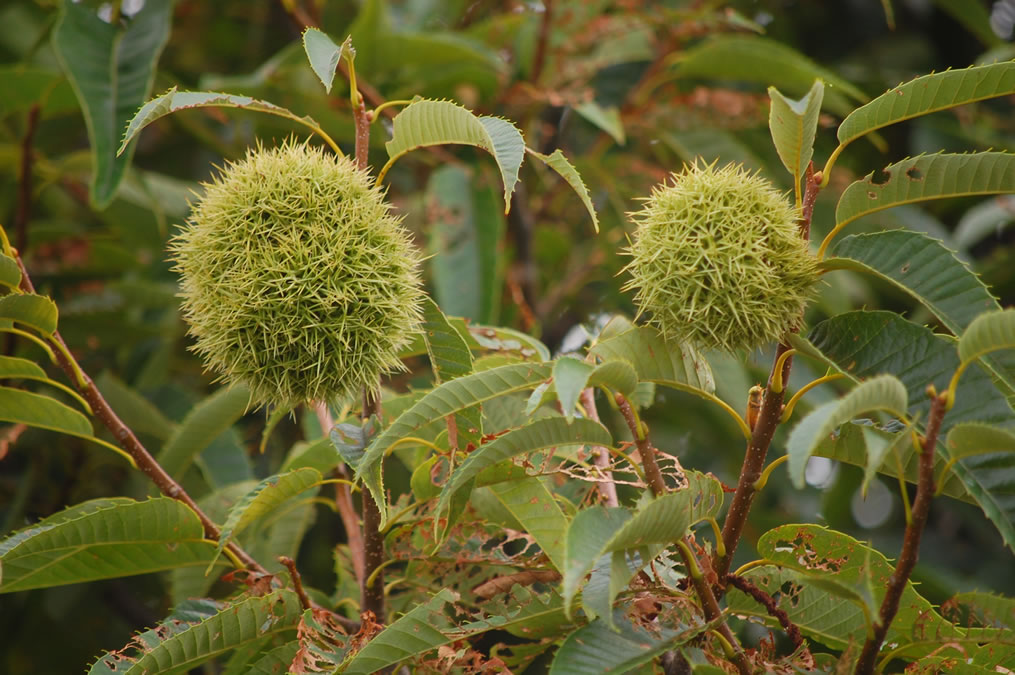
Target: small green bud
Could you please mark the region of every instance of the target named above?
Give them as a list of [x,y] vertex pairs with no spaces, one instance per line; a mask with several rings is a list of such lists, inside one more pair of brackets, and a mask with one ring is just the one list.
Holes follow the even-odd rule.
[[623,290],[636,290],[635,302],[667,338],[730,351],[755,348],[776,340],[798,324],[818,278],[817,265],[798,229],[798,212],[786,198],[761,177],[732,164],[718,170],[713,166],[694,165],[673,176],[673,184],[657,186],[641,211],[631,214],[637,228],[632,245],[625,251],[632,259],[624,269],[632,275]]
[[196,343],[193,348],[223,380],[247,384],[253,403],[289,406],[303,402],[355,395],[365,386],[375,387],[380,375],[404,368],[396,354],[420,326],[422,292],[418,270],[420,255],[367,172],[358,170],[351,159],[333,156],[306,144],[290,141],[277,148],[256,147],[243,159],[226,167],[194,206],[188,224],[170,243],[176,270],[181,273],[182,309]]

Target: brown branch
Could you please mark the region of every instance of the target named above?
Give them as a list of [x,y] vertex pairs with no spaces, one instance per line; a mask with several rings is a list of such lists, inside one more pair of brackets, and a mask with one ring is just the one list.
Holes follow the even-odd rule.
[[301,606],[303,610],[310,609],[313,605],[302,584],[301,576],[296,568],[295,563],[292,559],[286,556],[279,556],[278,559],[288,570],[293,583],[294,589],[300,601]]
[[917,492],[912,508],[910,520],[906,527],[902,549],[893,574],[889,577],[886,592],[880,608],[880,621],[874,628],[874,633],[865,643],[855,669],[857,675],[873,674],[879,652],[889,628],[896,615],[901,598],[918,558],[921,538],[927,522],[931,501],[935,492],[934,475],[935,450],[942,420],[947,410],[947,393],[938,394],[931,389],[932,402],[919,460]]
[[544,0],[543,4],[544,10],[537,39],[536,50],[533,59],[531,71],[528,80],[533,83],[537,84],[545,65],[546,57],[552,20],[553,0]]
[[[597,487],[604,504],[608,507],[617,507],[619,504],[616,485],[612,479],[612,473],[609,468],[610,464],[610,458],[608,450],[601,446],[593,446],[592,450],[595,454],[594,465],[600,469],[608,480],[598,483]],[[588,418],[596,422],[601,421],[596,407],[594,389],[590,387],[583,390],[579,398]]]
[[[716,596],[693,551],[694,545],[693,538],[689,534],[679,543],[678,548],[692,585],[701,603],[706,620],[717,624],[717,629],[723,637],[734,649],[733,661],[740,675],[748,675],[752,672],[742,648],[724,620]],[[655,459],[655,450],[650,441],[646,431],[638,419],[629,401],[623,395],[616,393],[615,398],[621,413],[633,436],[641,458],[646,479],[654,496],[658,497],[666,493],[666,487]]]
[[765,608],[769,615],[778,621],[794,645],[795,649],[799,649],[805,645],[801,631],[791,620],[786,612],[780,608],[773,597],[744,577],[733,574],[728,574],[726,579],[729,584],[749,595]]
[[[367,490],[362,491],[362,511],[364,546],[363,566],[365,575],[361,587],[361,612],[372,612],[377,622],[383,624],[385,620],[385,610],[383,589],[384,585],[384,576],[382,566],[384,562],[384,537],[380,529],[381,515],[377,505]],[[362,416],[364,423],[374,415],[380,419],[382,413],[379,395],[364,388]]]
[[[76,386],[91,408],[95,417],[110,431],[116,441],[133,459],[138,468],[156,485],[162,494],[186,504],[198,516],[207,538],[216,540],[220,539],[220,530],[200,508],[183,488],[170,476],[141,443],[130,428],[122,422],[102,395],[90,377],[77,364],[59,332],[55,331],[48,340],[58,347],[54,350],[59,366]],[[231,542],[226,545],[250,570],[259,574],[269,574],[264,568],[237,544]],[[19,253],[14,252],[22,274],[21,289],[29,293],[35,293],[35,289]]]

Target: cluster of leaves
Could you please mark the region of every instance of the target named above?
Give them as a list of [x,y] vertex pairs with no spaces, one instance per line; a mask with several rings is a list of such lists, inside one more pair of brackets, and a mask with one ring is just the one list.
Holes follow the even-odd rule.
[[[155,626],[93,660],[93,673],[183,672],[216,661],[223,672],[376,672],[402,663],[423,672],[623,673],[681,659],[695,673],[750,668],[774,672],[850,667],[870,637],[884,628],[881,668],[908,664],[922,672],[989,672],[1015,663],[1015,601],[996,594],[943,592],[902,578],[895,621],[885,622],[881,605],[893,584],[895,544],[863,542],[841,527],[793,523],[756,508],[751,520],[763,533],[737,548],[738,585],[726,586],[720,615],[710,615],[701,587],[719,588],[734,552],[719,529],[727,488],[737,476],[707,448],[727,448],[731,465],[757,426],[740,414],[754,372],[739,359],[672,342],[616,313],[619,284],[608,281],[629,203],[681,159],[737,161],[772,176],[781,161],[799,206],[811,209],[819,266],[830,282],[813,306],[809,330],[785,336],[796,355],[793,380],[784,383],[777,360],[767,394],[795,391],[773,423],[793,422],[773,446],[784,449],[791,482],[804,489],[809,459],[820,456],[863,471],[842,474],[861,492],[898,481],[908,516],[909,484],[920,484],[920,443],[931,437],[936,490],[986,516],[988,540],[1008,563],[1015,545],[1014,314],[1001,306],[968,264],[976,244],[1010,215],[1007,197],[980,202],[951,234],[915,203],[1015,192],[1015,156],[982,148],[1006,146],[1012,131],[997,121],[973,132],[938,131],[930,147],[948,133],[981,152],[920,154],[853,181],[837,162],[845,148],[917,117],[1015,94],[1015,61],[920,76],[873,99],[734,11],[604,2],[545,3],[544,14],[511,11],[473,17],[464,4],[364,2],[355,14],[342,3],[280,2],[272,11],[313,19],[352,43],[309,28],[246,77],[203,76],[197,92],[173,87],[146,103],[154,84],[177,84],[156,67],[165,44],[210,10],[150,0],[130,18],[68,1],[58,11],[42,55],[4,69],[4,115],[28,120],[10,155],[26,158],[12,198],[18,208],[0,257],[0,330],[13,337],[0,374],[21,384],[0,388],[0,419],[9,424],[0,453],[20,462],[0,547],[0,592],[27,615],[85,582],[104,582],[111,616],[141,616],[128,629]],[[374,418],[354,396],[325,408],[247,415],[250,392],[240,385],[202,397],[197,363],[184,356],[172,275],[144,257],[161,258],[170,227],[185,217],[188,182],[130,165],[141,129],[147,162],[170,155],[178,131],[206,146],[198,158],[241,155],[247,128],[266,138],[308,127],[337,153],[353,149],[355,107],[361,94],[391,126],[370,126],[367,139],[410,225],[428,237],[432,301],[425,301],[423,330],[399,354],[410,374],[387,383]],[[121,437],[98,430],[95,396],[111,405],[195,503],[157,496],[122,461]],[[91,152],[58,156],[34,137],[81,104]],[[914,300],[914,321],[890,311],[851,310],[871,287]],[[351,483],[380,514],[376,532],[330,514],[352,504]],[[387,620],[360,613],[360,588],[382,577]],[[126,600],[121,578],[152,572],[148,606]],[[606,312],[596,326],[562,337],[577,315],[582,304]],[[362,536],[383,541],[384,566],[364,570]],[[803,636],[803,640],[752,642],[754,625]],[[579,220],[604,230],[596,239],[542,222]],[[346,87],[336,68],[351,76],[350,108],[318,93]],[[400,158],[419,147],[444,165],[432,171]],[[890,208],[907,228],[872,227],[870,216]],[[474,146],[493,158],[461,162],[448,144]],[[32,289],[19,258],[61,306],[59,337],[56,303]],[[838,116],[837,146],[826,150],[820,126]],[[47,474],[72,474],[61,493],[42,490]],[[509,273],[501,254],[510,228],[518,273]],[[234,139],[220,124],[221,109],[237,108]],[[863,218],[874,231],[838,237],[839,231]],[[816,149],[829,159],[818,178],[808,168]],[[38,20],[42,9],[17,5],[8,14]],[[25,652],[12,649],[6,667],[26,670]],[[67,385],[38,364],[47,360],[64,368]],[[767,130],[764,95],[749,86],[773,86]],[[581,117],[572,132],[553,111]],[[553,146],[568,132],[571,159]],[[402,100],[397,114],[373,92]],[[812,502],[803,501],[791,520],[805,520]],[[770,468],[751,490],[780,479]],[[971,27],[983,17],[951,9]],[[298,558],[300,578],[278,556]],[[80,283],[81,276],[105,282],[98,291]],[[92,384],[84,370],[110,368]],[[79,447],[51,431],[87,440]],[[455,20],[456,31],[426,23]],[[19,530],[25,516],[45,516]],[[264,566],[253,570],[238,550]]]

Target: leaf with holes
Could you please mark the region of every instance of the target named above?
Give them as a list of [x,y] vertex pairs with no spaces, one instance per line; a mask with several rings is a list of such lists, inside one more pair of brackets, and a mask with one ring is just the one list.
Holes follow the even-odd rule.
[[890,90],[849,114],[840,125],[837,134],[840,145],[844,146],[863,135],[892,124],[930,113],[994,97],[1015,94],[1015,62],[1006,62],[930,74],[913,79]]
[[712,477],[689,471],[685,473],[690,484],[682,489],[659,496],[637,509],[594,507],[581,510],[572,521],[567,531],[563,588],[562,592],[566,609],[570,616],[575,597],[584,578],[604,555],[616,551],[637,550],[653,544],[668,545],[682,538],[691,526],[707,517],[714,517],[722,505],[723,497],[721,484]]
[[95,500],[76,505],[15,533],[0,542],[0,593],[71,584],[193,566],[205,567],[215,554],[215,544],[205,539],[201,522],[192,510],[177,500],[162,497],[140,502],[124,498]]
[[526,148],[528,153],[542,161],[564,179],[579,197],[593,221],[595,231],[599,233],[599,221],[589,191],[577,170],[559,148],[549,155]]
[[820,80],[816,80],[808,93],[799,100],[788,99],[774,87],[769,87],[768,92],[771,102],[769,121],[770,131],[778,154],[783,164],[794,178],[796,184],[805,172],[813,154],[813,146],[824,93],[824,83]]
[[564,569],[564,536],[568,526],[568,520],[555,499],[554,495],[538,477],[526,477],[519,480],[500,482],[491,485],[490,489],[501,504],[536,542],[549,559],[554,568],[560,570]]
[[218,603],[208,600],[202,600],[207,606],[201,611],[176,616],[172,615],[158,628],[139,634],[125,649],[105,654],[92,665],[88,675],[142,675],[146,673],[186,672],[227,652],[295,629],[303,613],[298,598],[291,590],[278,590],[259,597],[249,597],[233,603]]
[[793,429],[787,442],[786,454],[789,458],[789,475],[798,489],[802,489],[805,483],[804,474],[807,461],[820,441],[828,436],[842,424],[864,413],[879,411],[885,411],[897,417],[906,417],[908,409],[907,392],[902,382],[890,375],[881,375],[865,381],[841,398],[818,407],[800,421]]
[[169,38],[173,0],[148,0],[135,15],[126,20],[125,25],[115,25],[100,18],[92,7],[83,3],[64,2],[53,31],[52,45],[74,89],[84,114],[91,147],[94,168],[90,189],[91,202],[100,209],[106,207],[113,199],[129,165],[133,149],[125,154],[126,142],[116,151],[117,142],[127,122],[150,93],[160,55]]
[[505,213],[510,209],[510,201],[518,179],[518,172],[524,158],[525,144],[520,131],[508,121],[494,117],[478,117],[467,109],[449,101],[421,100],[406,106],[393,120],[392,139],[385,144],[390,159],[380,173],[382,177],[396,160],[411,151],[421,147],[450,144],[463,144],[478,147],[490,153],[496,160],[504,185]]

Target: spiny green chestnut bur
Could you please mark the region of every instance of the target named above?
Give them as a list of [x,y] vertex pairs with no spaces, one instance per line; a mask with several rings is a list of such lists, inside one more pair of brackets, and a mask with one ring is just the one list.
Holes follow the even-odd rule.
[[641,210],[630,215],[637,227],[632,244],[625,252],[632,258],[625,268],[631,277],[623,289],[636,291],[635,303],[668,340],[689,341],[703,347],[726,350],[753,349],[779,339],[800,322],[806,303],[813,296],[818,274],[815,260],[799,230],[797,209],[764,179],[733,164],[717,169],[714,164],[704,166],[696,164],[672,175],[672,184],[657,185]]
[[226,382],[247,384],[253,404],[285,406],[355,395],[365,386],[376,387],[379,376],[403,368],[396,354],[418,329],[421,319],[422,290],[419,275],[419,253],[368,173],[357,169],[353,161],[295,141],[288,141],[276,148],[253,148],[242,161],[231,163],[209,184],[193,208],[187,226],[170,243],[176,270],[181,274],[182,311],[195,341],[193,348]]

